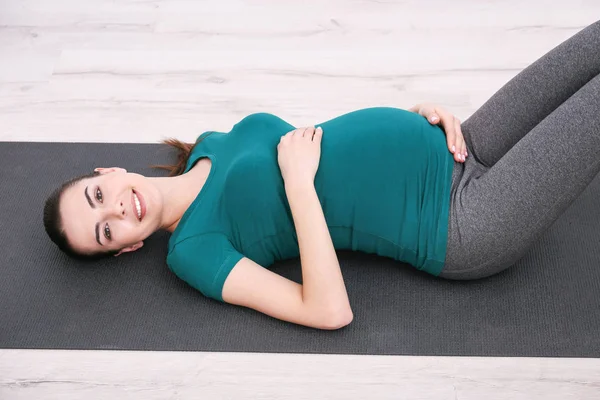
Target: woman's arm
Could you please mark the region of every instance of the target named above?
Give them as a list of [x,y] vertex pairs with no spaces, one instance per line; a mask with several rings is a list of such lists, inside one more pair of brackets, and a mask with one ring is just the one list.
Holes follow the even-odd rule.
[[303,282],[302,286],[261,266],[245,257],[238,262],[226,278],[222,292],[222,297],[225,302],[250,308],[278,319],[298,324],[326,330],[338,329],[349,324],[353,317],[338,261],[314,186],[286,184],[286,191],[295,223],[299,244]]
[[323,309],[309,306],[303,299],[303,285],[297,283],[273,272],[244,256],[235,266],[229,274],[224,284],[221,296],[226,303],[247,307],[280,320],[324,330],[336,330],[349,324],[352,320],[346,315],[329,315]]
[[280,276],[264,268],[247,258],[241,259],[232,270],[225,281],[222,294],[223,300],[230,303],[249,307],[279,319],[324,329],[336,329],[349,324],[352,320],[353,316],[337,257],[314,185],[314,179],[319,163],[322,131],[311,127],[296,129],[283,136],[278,147],[278,159],[298,238],[303,279],[302,285]]
[[333,245],[320,202],[313,183],[305,182],[286,182],[286,192],[292,213],[297,234],[302,268],[303,282],[302,294],[304,303],[310,308],[319,310],[330,318],[350,322],[353,317],[347,293],[336,252]]

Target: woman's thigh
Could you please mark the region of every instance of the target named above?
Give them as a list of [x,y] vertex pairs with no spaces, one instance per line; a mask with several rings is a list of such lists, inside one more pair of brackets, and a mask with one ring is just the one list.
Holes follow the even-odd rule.
[[446,265],[440,276],[453,279],[473,279],[492,275],[514,264],[571,204],[600,172],[600,74],[590,81],[531,130],[496,163],[488,168],[474,159],[468,160],[463,167],[456,163],[452,188]]
[[600,72],[600,20],[586,27],[549,51],[515,76],[500,89],[461,125],[469,150],[469,155],[484,166],[491,167],[499,160],[520,140],[538,124]]

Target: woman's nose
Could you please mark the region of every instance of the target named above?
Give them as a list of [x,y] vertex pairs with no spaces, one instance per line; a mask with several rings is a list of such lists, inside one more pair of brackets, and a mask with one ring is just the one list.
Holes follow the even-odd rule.
[[125,207],[123,201],[117,201],[116,205],[116,209],[114,212],[115,215],[119,218],[123,218],[126,216]]
[[123,219],[127,216],[125,204],[123,201],[120,200],[115,203],[114,202],[112,207],[103,207],[99,211],[101,215],[100,218],[108,219],[113,218]]

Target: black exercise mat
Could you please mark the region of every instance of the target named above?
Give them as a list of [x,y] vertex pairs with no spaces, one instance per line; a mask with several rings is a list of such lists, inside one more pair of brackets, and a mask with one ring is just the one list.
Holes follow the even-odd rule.
[[[155,233],[138,252],[93,263],[78,262],[68,259],[47,239],[42,222],[43,202],[50,191],[69,178],[92,171],[97,166],[120,166],[145,175],[164,176],[164,172],[148,168],[150,164],[169,163],[175,153],[160,144],[11,143],[0,142],[0,156],[2,228],[0,234],[3,257],[0,262],[0,348],[170,350],[376,354],[488,356],[539,356],[600,357],[600,182],[598,178],[516,266],[494,277],[472,282],[449,282],[429,276],[401,263],[378,256],[342,251],[338,253],[354,313],[353,324],[336,331],[323,331],[282,322],[251,310],[208,299],[171,274],[165,262],[168,233]],[[272,267],[274,271],[299,282],[301,277],[299,259],[279,263]]]

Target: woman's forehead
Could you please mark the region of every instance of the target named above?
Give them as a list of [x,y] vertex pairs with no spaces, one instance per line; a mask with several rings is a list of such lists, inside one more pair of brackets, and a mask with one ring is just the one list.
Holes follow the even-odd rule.
[[94,204],[94,188],[93,181],[88,179],[78,182],[63,193],[63,197],[60,206],[60,211],[63,229],[70,243],[76,248],[82,251],[95,251],[100,246],[96,243],[95,234],[95,214],[89,200]]

